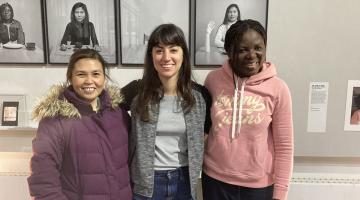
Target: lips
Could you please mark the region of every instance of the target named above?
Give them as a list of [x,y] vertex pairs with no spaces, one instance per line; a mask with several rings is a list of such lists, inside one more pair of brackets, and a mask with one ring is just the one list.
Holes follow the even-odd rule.
[[259,62],[255,61],[253,62],[249,62],[243,64],[246,66],[260,65],[259,64]]

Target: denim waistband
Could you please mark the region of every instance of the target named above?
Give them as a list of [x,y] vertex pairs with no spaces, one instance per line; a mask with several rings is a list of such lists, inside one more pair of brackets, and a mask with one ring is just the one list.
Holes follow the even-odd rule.
[[184,167],[180,167],[172,170],[155,170],[155,176],[160,177],[174,177],[187,175],[189,174],[189,170],[188,166],[182,166]]

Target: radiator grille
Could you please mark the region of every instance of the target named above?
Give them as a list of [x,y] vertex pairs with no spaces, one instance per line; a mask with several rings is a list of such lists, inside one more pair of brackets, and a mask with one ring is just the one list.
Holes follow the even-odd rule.
[[360,175],[346,174],[325,174],[305,173],[295,173],[292,178],[291,181],[292,184],[341,184],[360,185]]

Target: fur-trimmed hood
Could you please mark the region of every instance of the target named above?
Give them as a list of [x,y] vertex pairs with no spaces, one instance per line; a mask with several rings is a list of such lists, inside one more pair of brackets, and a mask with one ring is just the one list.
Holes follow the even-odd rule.
[[[38,104],[34,108],[32,115],[32,119],[39,121],[44,118],[51,118],[57,116],[61,116],[69,118],[80,118],[81,116],[80,111],[71,103],[64,97],[64,92],[69,88],[64,83],[59,85],[53,85],[48,91],[47,95],[46,95],[40,99]],[[120,93],[120,88],[116,86],[112,85],[107,87],[106,85],[105,90],[109,96],[111,105],[112,109],[120,106],[118,105],[123,101],[123,97]]]

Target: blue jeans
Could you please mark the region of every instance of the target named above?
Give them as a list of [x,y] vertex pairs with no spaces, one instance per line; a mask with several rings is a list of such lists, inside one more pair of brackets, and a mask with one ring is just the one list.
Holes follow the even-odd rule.
[[137,194],[133,194],[133,200],[192,200],[191,193],[188,167],[181,167],[174,170],[167,170],[155,171],[154,178],[154,182],[153,197],[145,197]]

